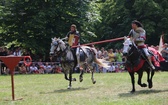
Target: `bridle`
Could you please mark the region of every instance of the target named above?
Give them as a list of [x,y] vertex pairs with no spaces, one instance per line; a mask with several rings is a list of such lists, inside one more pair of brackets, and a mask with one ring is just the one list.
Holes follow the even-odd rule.
[[[128,45],[130,47],[127,55],[126,56],[127,58],[131,56],[134,52],[135,48],[137,51],[138,49],[135,44],[134,42],[130,42],[132,43]],[[124,45],[125,45],[125,44],[124,43]],[[133,49],[133,47],[134,47],[134,48]]]
[[[56,56],[63,56],[64,55],[66,50],[67,50],[67,45],[66,47],[62,52],[62,50],[60,46],[61,42],[60,44],[58,40],[57,42],[56,40],[57,44],[53,44],[53,46],[55,46],[54,52]],[[57,51],[58,47],[60,49],[61,50]]]

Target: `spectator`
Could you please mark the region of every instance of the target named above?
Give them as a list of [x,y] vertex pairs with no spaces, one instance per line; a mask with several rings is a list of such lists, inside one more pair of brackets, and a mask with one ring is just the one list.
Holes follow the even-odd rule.
[[35,63],[32,63],[31,67],[30,65],[30,69],[29,73],[32,73],[30,74],[35,73],[35,74],[39,73],[37,66],[36,67]]
[[62,68],[58,65],[57,64],[53,70],[54,73],[61,73],[62,72]]
[[119,64],[119,68],[121,72],[124,72],[125,70],[125,68],[123,64]]
[[3,49],[4,48],[0,47],[0,56],[3,56]]
[[164,48],[161,52],[163,57],[167,62],[168,58],[168,44],[166,42],[164,45]]
[[44,67],[44,65],[41,58],[40,58],[37,63],[38,67]]
[[110,63],[110,69],[109,67],[108,72],[115,72],[115,67],[113,63]]
[[20,70],[19,65],[18,63],[16,67],[15,68],[14,74],[15,72],[15,74],[19,74]]
[[23,62],[19,68],[19,73],[22,74],[27,74],[27,72],[26,67],[24,63]]
[[27,49],[24,49],[23,52],[23,56],[30,56],[31,55],[31,51]]
[[115,49],[117,50],[115,50],[116,62],[120,62],[121,64],[122,60],[122,50]]
[[44,72],[47,73],[47,74],[52,72],[52,66],[47,62],[46,61],[44,68]]
[[[2,48],[4,47],[0,47],[0,56],[7,56],[7,48],[6,47]],[[3,62],[1,65],[0,71],[1,73],[0,74],[5,74],[5,69],[7,68],[5,64]]]
[[22,55],[21,51],[19,47],[17,47],[16,49],[15,47],[15,51],[13,53],[14,56],[22,56]]
[[113,53],[113,49],[109,49],[108,53],[109,59],[110,62],[114,62],[115,60],[115,54]]
[[40,65],[38,70],[39,72],[39,74],[44,74],[44,65]]
[[97,50],[97,57],[100,58],[101,58],[102,53],[100,49],[98,47],[96,48]]
[[105,50],[102,56],[102,59],[109,60],[108,52]]
[[119,72],[120,69],[118,64],[116,64],[115,67],[115,71],[118,72]]
[[8,51],[7,47],[4,47],[2,54],[3,56],[7,56],[8,55]]

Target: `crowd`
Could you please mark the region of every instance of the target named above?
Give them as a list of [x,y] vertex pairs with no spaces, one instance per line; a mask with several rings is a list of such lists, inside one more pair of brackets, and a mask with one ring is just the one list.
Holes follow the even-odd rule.
[[115,50],[111,48],[112,49],[108,49],[106,50],[103,46],[101,49],[97,48],[96,47],[97,51],[97,56],[99,59],[103,59],[109,62],[109,64],[108,62],[109,68],[106,68],[100,67],[96,65],[96,72],[105,72],[103,73],[110,72],[121,72],[125,71],[125,67],[124,67],[123,63],[125,60],[125,59],[122,54],[122,49],[115,49]]
[[[31,65],[30,66],[26,66],[23,62],[24,61],[20,61],[20,63],[16,66],[15,71],[15,73],[22,74],[37,74],[54,73],[61,73],[62,71],[61,64],[60,66],[59,62],[53,62],[51,57],[45,59],[38,57],[34,56],[34,54],[32,58],[32,54],[31,51],[26,49],[22,49],[21,47],[16,47],[12,49],[9,49],[5,47],[0,47],[0,56],[5,56],[9,55],[18,56],[31,56],[33,61]],[[110,62],[109,65],[110,66],[109,69],[107,69],[100,67],[98,65],[94,65],[96,66],[95,72],[119,72],[124,70],[122,53],[121,54],[122,50],[120,49],[121,50],[115,49],[116,50],[111,49],[105,50],[103,47],[100,49],[97,48],[97,56],[98,58],[108,60]],[[10,72],[10,71],[5,65],[2,61],[1,64],[1,74],[9,74]],[[85,72],[90,72],[89,67],[88,70]],[[73,72],[80,72],[77,70]]]
[[[49,57],[48,59],[43,61],[42,58],[38,57],[33,55],[30,50],[24,49],[23,49],[20,47],[16,47],[9,49],[5,47],[0,47],[0,56],[6,56],[10,55],[15,56],[31,56],[33,60],[32,64],[30,66],[26,66],[23,61],[23,60],[19,62],[19,63],[15,68],[15,73],[22,74],[36,74],[53,73],[61,73],[62,70],[59,63],[55,62],[49,62],[51,61]],[[5,64],[2,61],[0,65],[1,65],[0,72],[2,74],[9,74],[10,72],[9,68],[7,68]],[[36,59],[39,58],[38,60]]]

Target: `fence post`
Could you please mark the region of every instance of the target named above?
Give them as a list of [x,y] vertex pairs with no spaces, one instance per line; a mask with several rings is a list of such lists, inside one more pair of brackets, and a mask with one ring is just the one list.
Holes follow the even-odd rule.
[[0,60],[0,76],[2,72],[2,65],[1,67],[2,62]]

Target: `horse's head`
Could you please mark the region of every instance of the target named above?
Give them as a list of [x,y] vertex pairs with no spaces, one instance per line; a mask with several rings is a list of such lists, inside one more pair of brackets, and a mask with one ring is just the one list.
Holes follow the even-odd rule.
[[123,45],[124,45],[123,50],[123,56],[127,56],[129,53],[133,45],[133,43],[131,39],[126,37],[125,37]]
[[59,38],[55,38],[57,37],[53,38],[52,37],[52,41],[50,51],[50,55],[52,55],[56,52],[63,51],[66,47],[64,42]]

